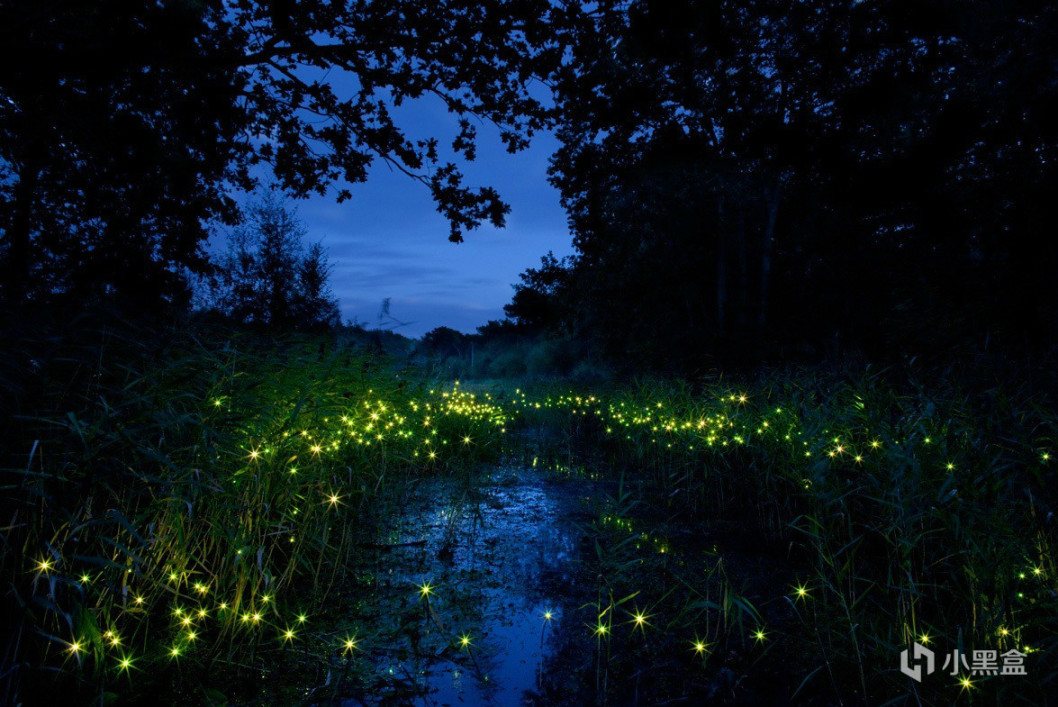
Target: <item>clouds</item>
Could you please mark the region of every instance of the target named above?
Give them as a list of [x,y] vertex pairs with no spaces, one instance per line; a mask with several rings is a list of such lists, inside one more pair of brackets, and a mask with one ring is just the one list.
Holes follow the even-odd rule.
[[491,319],[503,318],[502,307],[511,299],[511,286],[525,268],[538,266],[541,255],[552,249],[559,257],[572,252],[566,219],[556,191],[546,182],[547,161],[556,141],[545,135],[528,150],[513,156],[483,140],[477,161],[464,166],[469,184],[495,186],[512,207],[505,230],[487,226],[468,233],[461,245],[447,242],[448,225],[435,209],[427,190],[421,185],[376,163],[368,183],[352,187],[353,199],[338,205],[332,198],[318,197],[299,203],[297,212],[309,231],[308,241],[322,240],[334,265],[332,288],[341,301],[343,317],[374,326],[382,299],[391,297],[391,310],[396,319],[415,322],[399,331],[414,337],[442,325],[469,332]]
[[[461,245],[448,242],[449,225],[437,211],[427,188],[378,159],[370,166],[368,183],[348,185],[353,197],[340,205],[336,201],[337,188],[294,203],[298,217],[307,229],[306,244],[322,241],[334,266],[330,284],[341,305],[343,319],[356,319],[370,326],[376,322],[381,300],[390,298],[395,317],[416,322],[400,331],[414,337],[442,325],[469,332],[490,319],[503,318],[502,307],[511,300],[512,285],[526,268],[539,266],[541,256],[551,249],[559,258],[572,252],[571,239],[557,191],[547,183],[547,164],[558,143],[551,133],[538,133],[529,149],[513,155],[506,152],[493,125],[479,124],[478,158],[473,162],[459,161],[468,187],[493,186],[512,207],[504,230],[487,225],[465,234]],[[407,101],[394,113],[410,137],[439,137],[442,150],[458,132],[457,119],[436,98]],[[207,248],[216,255],[226,249],[222,230]],[[272,179],[263,165],[257,174],[266,185]],[[251,197],[234,195],[243,204]]]

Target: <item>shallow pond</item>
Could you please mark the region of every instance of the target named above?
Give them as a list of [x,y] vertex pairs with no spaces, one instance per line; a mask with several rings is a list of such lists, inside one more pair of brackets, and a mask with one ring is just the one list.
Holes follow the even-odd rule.
[[585,513],[577,484],[551,484],[531,470],[501,473],[468,489],[452,482],[432,482],[421,485],[399,522],[368,554],[374,592],[364,605],[365,615],[389,625],[391,640],[385,652],[373,651],[379,673],[412,685],[411,705],[514,705],[533,700],[558,632],[564,631],[564,617],[576,614],[575,593],[581,566],[578,556],[580,532],[574,522]]

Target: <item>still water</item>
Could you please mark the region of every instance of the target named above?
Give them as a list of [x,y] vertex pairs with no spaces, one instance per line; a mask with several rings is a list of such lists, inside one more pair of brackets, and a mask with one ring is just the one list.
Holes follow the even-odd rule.
[[[581,568],[577,556],[580,534],[574,523],[581,505],[569,486],[549,485],[530,471],[497,473],[484,484],[468,489],[455,483],[440,481],[424,485],[409,502],[400,522],[378,544],[374,599],[380,619],[392,621],[393,639],[387,652],[374,652],[378,671],[411,687],[415,697],[400,697],[399,703],[427,706],[460,705],[517,705],[534,702],[546,661],[564,627],[564,617],[577,613],[571,595]],[[345,702],[348,706],[363,704],[358,700]]]

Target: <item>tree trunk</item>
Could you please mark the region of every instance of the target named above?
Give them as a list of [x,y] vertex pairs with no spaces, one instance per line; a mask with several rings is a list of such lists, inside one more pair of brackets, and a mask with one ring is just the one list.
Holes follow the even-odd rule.
[[723,202],[721,198],[718,202],[717,236],[718,240],[716,261],[717,265],[716,278],[716,328],[718,336],[724,336],[726,323],[727,291],[727,233],[723,223]]
[[737,323],[739,336],[744,335],[747,329],[748,303],[748,265],[745,209],[740,205],[738,213],[738,241],[739,293],[739,301]]
[[761,269],[760,296],[758,316],[758,334],[763,342],[766,332],[768,290],[771,266],[771,259],[781,191],[781,177],[776,177],[774,185],[771,189],[765,188],[764,198],[767,211],[767,216],[761,253]]

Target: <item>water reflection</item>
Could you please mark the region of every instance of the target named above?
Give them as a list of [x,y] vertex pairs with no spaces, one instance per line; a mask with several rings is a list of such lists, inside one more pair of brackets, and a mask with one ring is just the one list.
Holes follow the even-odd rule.
[[[421,695],[412,705],[516,705],[539,690],[544,666],[557,631],[563,628],[564,599],[578,572],[577,545],[579,535],[570,521],[577,501],[561,488],[548,485],[529,471],[515,475],[507,475],[470,491],[442,481],[422,489],[418,499],[378,549],[377,602],[395,601],[394,611],[402,614],[402,633],[407,639],[406,650],[392,650],[381,670],[392,675],[406,675]],[[392,655],[402,659],[395,666]]]

